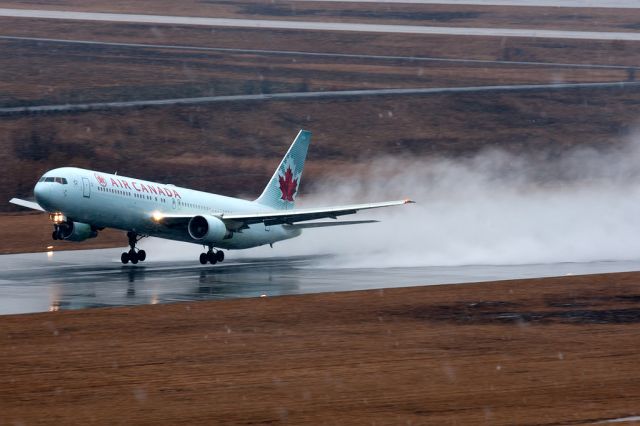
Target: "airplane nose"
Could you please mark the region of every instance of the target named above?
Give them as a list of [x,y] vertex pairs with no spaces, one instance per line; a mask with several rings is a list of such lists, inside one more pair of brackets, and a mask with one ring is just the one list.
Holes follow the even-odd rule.
[[34,189],[34,194],[35,198],[39,205],[45,208],[50,204],[50,194],[51,190],[50,186],[42,183],[37,183]]

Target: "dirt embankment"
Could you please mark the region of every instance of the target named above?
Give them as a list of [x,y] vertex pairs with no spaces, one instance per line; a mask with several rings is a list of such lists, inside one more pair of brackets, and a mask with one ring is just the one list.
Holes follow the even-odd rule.
[[638,336],[640,332],[639,273],[616,274],[478,284],[379,290],[359,292],[62,312],[0,317],[0,422],[5,423],[188,423],[193,424],[290,422],[294,424],[347,423],[356,424],[579,424],[640,414]]

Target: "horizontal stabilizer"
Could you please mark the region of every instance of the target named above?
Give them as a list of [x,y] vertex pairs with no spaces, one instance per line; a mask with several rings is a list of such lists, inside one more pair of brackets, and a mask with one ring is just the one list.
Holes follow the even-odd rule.
[[302,224],[286,225],[288,227],[295,229],[299,229],[318,228],[336,226],[353,225],[375,223],[380,222],[376,220],[363,220],[361,221],[352,221],[330,222],[326,222],[306,223]]
[[16,205],[23,207],[29,208],[35,210],[41,211],[45,211],[37,202],[24,200],[16,198],[12,198],[9,202]]

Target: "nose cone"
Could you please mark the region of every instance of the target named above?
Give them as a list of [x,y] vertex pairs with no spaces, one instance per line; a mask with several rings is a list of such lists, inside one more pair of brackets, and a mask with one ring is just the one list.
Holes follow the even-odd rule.
[[36,200],[40,206],[47,210],[51,208],[51,185],[46,183],[37,183],[34,189],[34,195]]

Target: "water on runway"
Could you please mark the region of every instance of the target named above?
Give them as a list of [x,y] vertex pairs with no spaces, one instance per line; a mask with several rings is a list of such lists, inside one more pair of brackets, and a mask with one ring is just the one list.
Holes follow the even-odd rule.
[[123,265],[118,261],[120,249],[72,251],[7,255],[0,256],[0,315],[98,307],[118,306],[282,295],[469,282],[640,270],[640,261],[545,264],[540,265],[416,267],[390,268],[331,268],[331,256],[311,256],[233,259],[232,255],[223,263],[215,265],[201,265],[196,261],[148,261],[134,265]]

